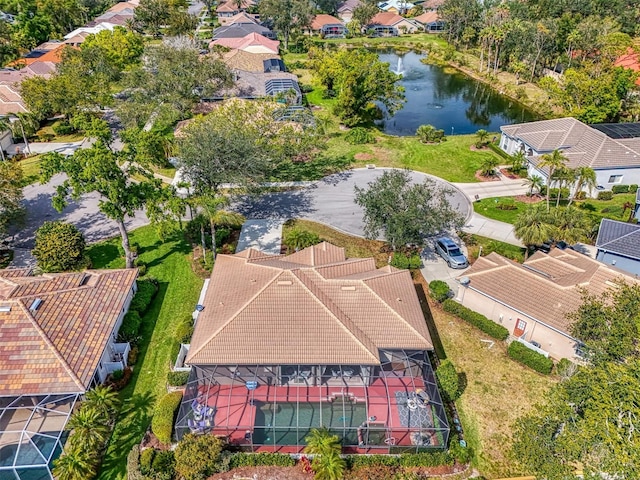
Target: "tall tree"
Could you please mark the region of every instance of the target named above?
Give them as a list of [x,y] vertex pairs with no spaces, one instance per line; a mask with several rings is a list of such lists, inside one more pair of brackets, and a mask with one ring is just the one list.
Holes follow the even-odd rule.
[[547,212],[550,208],[549,201],[550,203],[550,193],[552,181],[555,171],[564,167],[568,161],[567,157],[563,155],[561,151],[556,149],[551,153],[542,155],[541,160],[538,164],[538,168],[548,168],[548,173],[546,183],[546,196]]
[[220,196],[216,196],[213,194],[199,196],[196,200],[196,203],[200,208],[209,223],[212,242],[212,251],[214,262],[216,257],[216,249],[217,245],[216,238],[216,225],[224,225],[234,227],[241,227],[245,220],[243,216],[235,212],[224,210],[230,203],[228,197]]
[[571,205],[577,194],[582,191],[586,187],[590,195],[595,187],[597,186],[597,177],[596,173],[592,168],[583,166],[579,167],[575,170],[575,177],[576,179],[574,192],[569,201],[569,205]]
[[558,207],[562,196],[562,192],[565,187],[572,185],[575,181],[575,174],[574,170],[566,167],[567,166],[563,166],[556,169],[553,175],[552,180],[558,188],[558,193],[556,199],[556,208]]
[[364,231],[367,238],[375,239],[382,231],[385,238],[395,250],[410,243],[421,244],[425,238],[462,225],[463,219],[450,203],[449,198],[451,191],[438,185],[432,180],[428,178],[421,183],[413,184],[409,171],[389,170],[368,184],[367,188],[355,187],[355,203],[364,209]]
[[23,197],[22,190],[22,182],[23,174],[21,166],[17,161],[11,160],[0,161],[0,235],[6,233],[7,227],[23,218],[24,212],[21,202]]
[[526,249],[525,258],[528,257],[529,250],[532,246],[539,245],[549,240],[552,236],[553,228],[550,221],[548,212],[538,205],[531,205],[523,212],[518,215],[514,224],[514,235],[525,245]]
[[284,48],[288,51],[289,41],[292,31],[297,30],[301,31],[310,25],[313,18],[314,12],[312,5],[308,0],[261,0],[259,3],[260,18],[264,20],[268,19],[272,21],[275,29],[282,34],[284,41]]
[[564,241],[569,244],[573,244],[586,241],[591,233],[591,224],[588,217],[583,211],[578,209],[573,206],[569,206],[565,208],[556,208],[551,214],[551,222],[553,226],[553,233],[552,237],[557,241]]
[[[377,5],[378,2],[366,1],[360,3],[353,11],[352,19],[358,22],[361,27],[365,27],[369,24],[371,20],[380,10]],[[354,33],[359,33],[357,32],[351,32]]]
[[85,50],[96,49],[99,55],[119,72],[127,69],[139,63],[144,47],[144,42],[142,36],[135,32],[127,31],[124,27],[116,26],[113,31],[109,30],[103,30],[93,35],[89,35],[81,45],[81,50]]
[[544,180],[541,176],[533,174],[527,177],[524,182],[522,186],[529,186],[530,190],[529,191],[529,196],[533,195],[533,190],[535,189],[539,192],[544,185]]
[[155,36],[160,36],[162,27],[168,23],[171,13],[171,6],[169,2],[165,0],[141,0],[139,5],[135,10],[135,20],[146,30],[151,34]]
[[76,445],[80,446],[90,452],[95,451],[104,445],[110,432],[107,422],[108,418],[105,418],[99,410],[83,406],[72,415],[67,424],[66,428],[72,431],[71,442]]
[[57,480],[77,480],[93,478],[95,475],[95,466],[96,460],[89,450],[83,446],[67,442],[65,449],[63,454],[53,462],[53,467],[52,472]]

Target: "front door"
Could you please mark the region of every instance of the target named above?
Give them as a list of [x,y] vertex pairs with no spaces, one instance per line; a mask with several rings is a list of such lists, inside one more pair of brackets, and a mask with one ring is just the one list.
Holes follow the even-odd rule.
[[521,319],[517,319],[515,327],[513,333],[514,336],[519,338],[523,336],[526,330],[527,323]]

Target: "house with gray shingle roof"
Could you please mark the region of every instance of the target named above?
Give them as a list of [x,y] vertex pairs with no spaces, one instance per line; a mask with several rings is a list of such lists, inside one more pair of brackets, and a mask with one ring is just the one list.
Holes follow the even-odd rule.
[[[527,156],[529,175],[539,175],[547,182],[548,170],[538,166],[544,154],[559,150],[568,158],[568,168],[589,167],[596,171],[598,190],[610,190],[613,186],[623,184],[640,184],[640,138],[613,138],[599,130],[570,117],[511,125],[501,127],[500,148],[511,155],[521,150]],[[595,196],[595,190],[590,195]]]
[[231,444],[256,452],[301,453],[309,430],[324,425],[341,438],[342,445],[352,453],[390,453],[400,447],[403,452],[439,449],[446,445],[449,428],[429,359],[433,346],[418,296],[409,272],[388,266],[377,268],[373,258],[346,258],[344,249],[324,242],[286,256],[269,254],[250,248],[234,255],[218,255],[194,330],[186,361],[192,368],[176,423],[178,438],[190,432],[225,436]]
[[640,275],[640,225],[607,219],[602,219],[596,241],[597,253],[596,259],[611,266],[612,265],[631,274],[638,276]]
[[570,249],[562,250],[554,247],[548,254],[539,251],[520,264],[494,253],[478,258],[464,274],[456,280],[460,283],[455,300],[506,328],[513,339],[555,359],[567,358],[573,361],[583,356],[581,341],[572,336],[569,314],[577,310],[583,302],[583,294],[600,295],[609,289],[616,288],[619,282],[636,283],[637,279],[614,267],[610,266]]

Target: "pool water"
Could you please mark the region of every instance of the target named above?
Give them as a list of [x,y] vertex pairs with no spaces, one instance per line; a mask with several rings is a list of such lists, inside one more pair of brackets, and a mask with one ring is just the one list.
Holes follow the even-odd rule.
[[324,426],[343,439],[344,444],[358,444],[357,427],[367,420],[366,405],[363,403],[355,403],[337,400],[331,403],[279,403],[275,405],[262,403],[256,403],[256,417],[252,443],[259,444],[292,445],[305,444],[304,438],[309,434],[311,429]]

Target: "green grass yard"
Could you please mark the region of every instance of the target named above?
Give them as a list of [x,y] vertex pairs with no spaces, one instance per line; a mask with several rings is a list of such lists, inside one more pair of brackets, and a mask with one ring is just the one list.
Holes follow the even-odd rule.
[[[126,480],[126,465],[127,455],[133,446],[140,442],[151,420],[155,401],[166,392],[165,387],[175,326],[178,321],[191,314],[196,303],[203,283],[192,271],[189,259],[191,248],[182,238],[181,232],[163,242],[158,237],[153,226],[146,226],[131,232],[131,242],[139,245],[139,257],[147,266],[147,276],[154,276],[159,282],[159,291],[150,309],[144,316],[141,331],[140,351],[131,382],[119,395],[123,403],[114,431],[106,452],[99,478],[103,480]],[[121,268],[125,265],[119,249],[120,238],[94,244],[87,250],[94,268]]]

